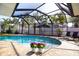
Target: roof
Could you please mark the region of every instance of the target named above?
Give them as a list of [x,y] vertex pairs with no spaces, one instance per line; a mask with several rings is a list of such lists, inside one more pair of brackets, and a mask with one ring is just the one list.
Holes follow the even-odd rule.
[[33,16],[37,13],[40,15],[53,15],[57,13],[64,12],[65,14],[72,15],[69,8],[67,3],[17,3],[13,12],[11,16],[14,17],[26,16],[30,15]]

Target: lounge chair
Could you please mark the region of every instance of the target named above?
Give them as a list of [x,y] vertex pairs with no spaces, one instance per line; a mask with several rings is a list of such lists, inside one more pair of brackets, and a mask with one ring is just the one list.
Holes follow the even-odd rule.
[[79,41],[79,37],[78,32],[73,32],[71,36],[71,32],[68,31],[65,36],[62,36],[64,37],[59,39],[64,39],[70,41],[76,41],[78,39]]
[[73,32],[73,34],[71,36],[70,33],[67,33],[67,36],[69,37],[65,38],[71,41],[73,41],[77,40],[78,36],[78,32]]

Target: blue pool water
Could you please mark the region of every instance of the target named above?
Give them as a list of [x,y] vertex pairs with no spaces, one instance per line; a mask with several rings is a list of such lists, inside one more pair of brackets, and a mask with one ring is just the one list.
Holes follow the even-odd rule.
[[47,44],[56,45],[60,45],[62,43],[60,41],[54,38],[52,38],[41,36],[32,36],[28,35],[30,36],[0,36],[0,41],[16,41],[21,44],[28,44],[26,43],[30,44],[32,42],[41,42]]

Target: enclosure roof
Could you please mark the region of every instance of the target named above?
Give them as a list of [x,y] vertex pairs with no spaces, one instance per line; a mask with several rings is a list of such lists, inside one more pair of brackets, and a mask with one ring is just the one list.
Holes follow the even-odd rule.
[[[58,13],[64,12],[69,15],[71,15],[71,13],[67,3],[63,4],[65,3],[17,3],[14,10],[12,14],[12,18],[13,16],[16,17],[24,16],[31,15],[32,16],[38,12],[38,13],[42,13],[40,14],[39,15],[43,14],[41,15],[52,15]],[[36,12],[35,13],[35,11],[36,11]]]

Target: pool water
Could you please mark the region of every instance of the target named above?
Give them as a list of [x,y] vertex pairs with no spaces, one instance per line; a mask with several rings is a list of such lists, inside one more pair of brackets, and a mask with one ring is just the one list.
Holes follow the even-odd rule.
[[40,42],[50,45],[60,45],[62,43],[60,41],[54,38],[52,38],[41,36],[32,36],[28,35],[30,36],[0,36],[0,41],[16,41],[21,44],[30,44],[32,42]]

